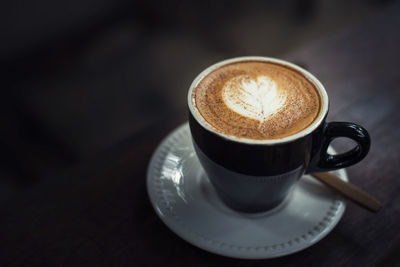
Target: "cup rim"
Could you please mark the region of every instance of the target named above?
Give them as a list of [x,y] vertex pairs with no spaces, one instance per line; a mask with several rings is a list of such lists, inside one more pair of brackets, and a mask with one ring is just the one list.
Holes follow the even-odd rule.
[[[204,129],[225,139],[239,143],[258,145],[272,145],[285,143],[293,141],[308,135],[318,128],[319,126],[324,120],[328,111],[329,105],[329,99],[326,91],[323,85],[316,77],[306,70],[294,64],[287,61],[271,57],[253,56],[242,56],[220,61],[210,66],[201,72],[193,81],[188,91],[188,97],[187,99],[190,112],[194,118]],[[318,91],[322,100],[322,108],[317,118],[306,128],[292,135],[281,138],[275,139],[258,140],[256,139],[242,138],[218,132],[217,130],[202,117],[198,110],[194,105],[194,101],[192,98],[193,90],[204,77],[218,68],[231,63],[241,62],[242,61],[259,61],[270,62],[280,64],[298,71],[317,87]]]

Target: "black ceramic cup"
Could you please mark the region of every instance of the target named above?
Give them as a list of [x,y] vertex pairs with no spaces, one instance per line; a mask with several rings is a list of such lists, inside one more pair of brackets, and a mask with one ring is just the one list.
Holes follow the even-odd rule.
[[[329,104],[328,96],[322,84],[309,72],[291,63],[278,59],[263,57],[241,57],[223,61],[211,66],[198,75],[191,85],[188,93],[189,123],[194,147],[201,164],[219,196],[226,205],[236,210],[250,213],[267,211],[279,205],[304,173],[309,173],[334,170],[347,167],[357,163],[365,157],[369,150],[370,144],[370,138],[368,132],[360,126],[350,122],[325,122]],[[314,122],[305,129],[293,135],[279,139],[269,140],[256,140],[240,139],[217,132],[204,120],[195,106],[192,96],[193,90],[203,77],[212,71],[224,65],[236,62],[253,60],[271,62],[288,67],[300,73],[315,85],[320,95],[322,103],[321,112]],[[327,152],[330,142],[337,137],[346,137],[356,141],[356,146],[348,152],[336,155],[332,155]]]

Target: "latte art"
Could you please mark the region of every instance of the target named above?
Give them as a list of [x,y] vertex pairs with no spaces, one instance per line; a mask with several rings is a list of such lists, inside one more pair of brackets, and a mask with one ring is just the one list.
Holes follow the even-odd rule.
[[248,76],[237,76],[227,82],[222,90],[222,97],[225,103],[230,109],[243,116],[259,120],[261,125],[265,121],[272,115],[281,109],[285,103],[286,98],[284,94],[279,92],[278,91],[276,84],[273,80],[266,76],[260,76],[255,80]]
[[204,76],[192,90],[192,103],[206,124],[217,132],[231,136],[253,140],[260,140],[277,139],[292,135],[308,127],[318,116],[322,106],[320,94],[312,82],[307,79],[302,73],[287,66],[265,61],[250,60],[231,63],[222,66]]

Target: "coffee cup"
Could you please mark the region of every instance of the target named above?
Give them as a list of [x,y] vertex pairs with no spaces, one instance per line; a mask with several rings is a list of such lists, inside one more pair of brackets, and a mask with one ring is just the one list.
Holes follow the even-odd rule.
[[[326,122],[329,100],[324,86],[312,74],[300,67],[283,60],[265,57],[238,57],[217,63],[207,68],[197,76],[191,85],[188,94],[189,122],[193,145],[202,167],[221,200],[229,207],[238,211],[250,213],[267,211],[277,207],[289,194],[303,174],[334,170],[354,165],[367,155],[370,145],[369,133],[362,127],[356,124],[347,122]],[[339,137],[346,137],[355,141],[355,147],[344,153],[333,155],[328,153],[328,148],[332,140]]]

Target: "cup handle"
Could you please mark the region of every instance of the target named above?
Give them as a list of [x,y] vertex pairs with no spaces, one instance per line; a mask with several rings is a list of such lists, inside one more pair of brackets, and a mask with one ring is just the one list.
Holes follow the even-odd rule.
[[[354,123],[342,122],[331,122],[326,124],[323,133],[322,139],[319,143],[320,147],[312,158],[309,166],[307,169],[307,173],[335,170],[347,167],[355,164],[362,160],[368,153],[370,146],[370,137],[367,131],[362,127]],[[335,155],[332,155],[327,152],[328,147],[332,140],[339,137],[346,137],[356,141],[356,146],[347,152]]]

